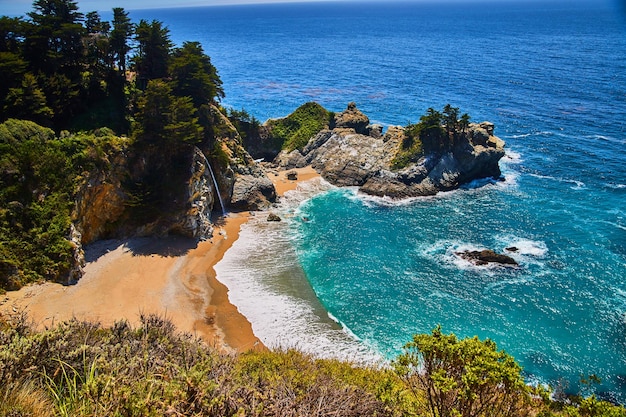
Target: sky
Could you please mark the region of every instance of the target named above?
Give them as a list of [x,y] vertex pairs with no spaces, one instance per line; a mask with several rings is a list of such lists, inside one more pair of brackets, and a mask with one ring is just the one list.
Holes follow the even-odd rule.
[[[109,11],[114,7],[122,7],[126,10],[145,9],[149,9],[165,7],[183,7],[200,6],[223,5],[246,4],[279,3],[283,3],[309,1],[322,2],[335,1],[337,0],[178,0],[120,0],[116,1],[106,0],[77,0],[80,12],[85,13],[95,10],[100,11]],[[33,0],[0,0],[0,15],[17,16],[24,15],[32,10]],[[436,1],[443,1],[468,2],[473,0],[433,0]],[[626,0],[613,0],[613,2],[622,3],[626,3]],[[434,1],[432,0],[407,0],[410,1]],[[344,1],[364,1],[362,0],[341,0]],[[492,0],[498,2],[511,0]]]
[[[277,3],[300,2],[303,0],[184,0],[180,1],[166,0],[121,0],[117,1],[105,0],[78,0],[77,2],[80,11],[84,13],[95,10],[100,11],[108,11],[115,7],[122,7],[126,10],[143,9],[149,9],[165,7],[178,7],[199,6],[222,5],[247,4]],[[31,11],[32,9],[33,0],[0,0],[0,15],[21,15]],[[315,1],[332,1],[330,0],[312,0]]]

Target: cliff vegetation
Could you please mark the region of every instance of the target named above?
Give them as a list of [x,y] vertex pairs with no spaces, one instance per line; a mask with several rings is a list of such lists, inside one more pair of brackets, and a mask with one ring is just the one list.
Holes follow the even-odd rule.
[[100,129],[90,133],[71,134],[65,133],[57,138],[52,130],[40,126],[32,122],[11,119],[0,125],[0,243],[0,288],[17,289],[25,283],[44,279],[57,280],[70,274],[75,266],[74,257],[75,243],[71,241],[72,215],[75,194],[78,186],[89,172],[109,169],[111,162],[109,156],[122,151],[127,145],[127,140],[116,136],[108,129]]

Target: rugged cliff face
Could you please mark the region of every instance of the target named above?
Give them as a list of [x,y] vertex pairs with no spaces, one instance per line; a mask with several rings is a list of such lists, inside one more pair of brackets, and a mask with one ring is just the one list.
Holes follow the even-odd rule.
[[221,195],[224,202],[227,207],[238,210],[258,210],[268,208],[276,199],[276,193],[273,183],[269,179],[260,165],[256,163],[244,147],[240,133],[227,117],[220,112],[217,108],[213,106],[212,110],[217,138],[216,143],[217,147],[212,150],[204,150],[209,154],[216,154],[217,176]]
[[498,162],[504,155],[504,142],[493,135],[494,126],[490,123],[470,124],[464,132],[458,134],[450,148],[440,152],[430,152],[402,169],[392,169],[393,163],[407,137],[404,128],[392,126],[381,136],[381,126],[369,126],[369,120],[351,103],[346,111],[336,116],[336,127],[331,130],[323,130],[310,140],[302,150],[296,150],[289,153],[283,152],[276,157],[275,163],[284,168],[299,167],[311,164],[328,181],[339,186],[359,186],[361,191],[373,195],[390,197],[396,199],[419,196],[433,195],[440,191],[450,190],[476,179],[489,177],[498,179],[501,175]]
[[[75,195],[75,205],[72,214],[72,225],[68,237],[73,246],[74,260],[71,271],[63,283],[75,282],[82,275],[81,266],[85,263],[82,246],[101,239],[134,236],[163,236],[171,233],[201,240],[211,237],[213,231],[212,216],[225,214],[229,209],[256,210],[268,207],[276,198],[275,188],[263,170],[243,148],[241,138],[236,129],[215,106],[213,112],[215,139],[210,145],[192,146],[183,149],[175,159],[160,159],[157,152],[137,153],[125,148],[109,156],[109,163],[105,169],[99,168],[86,174]],[[170,184],[166,187],[160,187],[158,182],[161,176],[169,179]],[[151,181],[157,183],[157,188],[145,185]]]
[[[79,187],[75,197],[76,203],[72,219],[82,244],[87,244],[99,239],[114,237],[138,235],[161,235],[172,233],[199,239],[208,238],[212,232],[211,217],[213,213],[220,215],[231,208],[257,210],[268,206],[276,199],[273,185],[262,170],[244,149],[238,132],[226,117],[214,106],[213,113],[216,138],[210,147],[188,147],[176,161],[176,165],[166,165],[160,159],[158,168],[151,167],[156,164],[154,155],[142,154],[128,156],[127,148],[110,157],[111,162],[106,170],[98,169],[90,173]],[[158,206],[150,217],[136,216],[133,211],[139,193],[128,184],[145,183],[147,176],[167,176],[169,170],[183,170],[175,175],[176,183],[173,190],[164,190],[170,193],[161,213]],[[157,202],[163,199],[153,197]]]

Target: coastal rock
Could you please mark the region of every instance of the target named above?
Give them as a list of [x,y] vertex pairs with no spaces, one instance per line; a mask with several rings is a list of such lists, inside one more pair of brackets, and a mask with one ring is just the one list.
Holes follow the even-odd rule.
[[335,128],[338,129],[352,129],[356,133],[366,135],[369,133],[368,127],[369,123],[369,118],[359,110],[354,102],[350,102],[346,110],[336,115],[334,120]]
[[273,162],[285,169],[310,164],[328,181],[337,186],[358,186],[360,191],[372,195],[397,199],[433,195],[441,191],[451,190],[477,179],[502,177],[498,162],[504,155],[504,142],[493,135],[494,126],[491,122],[471,123],[462,131],[457,131],[454,141],[418,158],[400,169],[394,169],[394,158],[399,154],[407,138],[404,128],[396,126],[389,127],[383,136],[381,127],[369,125],[369,119],[355,107],[354,103],[349,103],[348,109],[335,117],[335,129],[323,130],[309,140],[302,150],[280,155]]
[[383,133],[383,126],[379,124],[371,124],[373,125],[368,125],[366,128],[367,135],[371,136],[375,138],[379,138],[382,137]]
[[298,179],[298,175],[297,171],[290,171],[286,173],[286,176],[287,180],[294,181],[295,181]]
[[492,263],[504,266],[518,266],[519,264],[511,257],[503,254],[499,254],[491,250],[485,249],[487,250],[475,251],[470,251],[456,252],[455,254],[460,257],[464,259],[469,261],[478,266],[482,266],[487,265]]
[[186,200],[187,210],[183,211],[176,217],[172,226],[171,231],[181,235],[203,240],[208,238],[212,233],[211,213],[214,209],[216,192],[210,166],[208,160],[200,149],[194,147],[190,170],[190,175],[187,185]]
[[230,202],[231,206],[237,209],[244,210],[262,210],[267,209],[276,198],[276,190],[271,180],[265,176],[243,175],[237,175]]
[[75,198],[75,204],[72,216],[74,226],[81,237],[81,244],[87,244],[107,236],[112,233],[114,228],[113,224],[120,220],[126,209],[129,197],[122,186],[122,181],[129,172],[125,155],[119,154],[112,157],[111,167],[107,170],[96,170],[91,173],[78,189]]
[[[267,176],[263,168],[251,156],[244,147],[242,138],[236,128],[224,114],[215,106],[211,106],[211,113],[213,117],[214,128],[218,133],[214,147],[218,147],[227,158],[227,164],[214,164],[219,191],[225,204],[226,205],[239,210],[264,210],[276,201],[276,190],[271,180]],[[204,153],[212,153],[208,148]]]
[[82,243],[82,237],[76,228],[74,224],[70,224],[70,234],[68,239],[72,247],[72,257],[73,261],[70,267],[69,273],[65,276],[61,277],[61,283],[68,285],[76,283],[83,275],[83,268],[86,264],[85,260],[85,256]]
[[267,221],[270,222],[280,222],[283,220],[278,215],[274,213],[270,213],[268,216]]
[[284,169],[288,169],[301,168],[307,166],[307,161],[299,150],[294,150],[291,152],[280,152],[274,161],[274,163]]

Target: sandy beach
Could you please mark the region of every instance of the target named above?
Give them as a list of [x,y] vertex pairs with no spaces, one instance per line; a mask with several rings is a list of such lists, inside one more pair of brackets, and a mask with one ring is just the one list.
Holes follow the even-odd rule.
[[[299,183],[311,180],[321,176],[310,166],[306,166],[306,167],[280,171],[273,173],[269,173],[268,176],[274,184],[278,196],[283,196],[288,191],[296,189]],[[289,180],[286,175],[291,172],[296,172],[297,176],[297,180]]]
[[[230,352],[262,347],[262,343],[256,337],[249,322],[228,299],[228,288],[218,281],[213,267],[219,262],[238,237],[241,226],[249,219],[250,213],[231,213],[216,225],[212,239],[198,243],[192,240],[179,237],[157,238],[136,238],[124,241],[100,241],[86,248],[87,264],[84,269],[84,275],[78,283],[71,286],[49,283],[31,285],[0,297],[0,315],[13,314],[25,311],[37,327],[44,328],[73,317],[99,322],[106,327],[123,318],[137,326],[141,314],[159,314],[171,320],[179,330],[197,335],[210,344]],[[287,180],[287,171],[268,174],[280,196],[290,190],[296,189],[299,182],[306,181],[319,176],[311,167],[296,169],[298,180]]]

